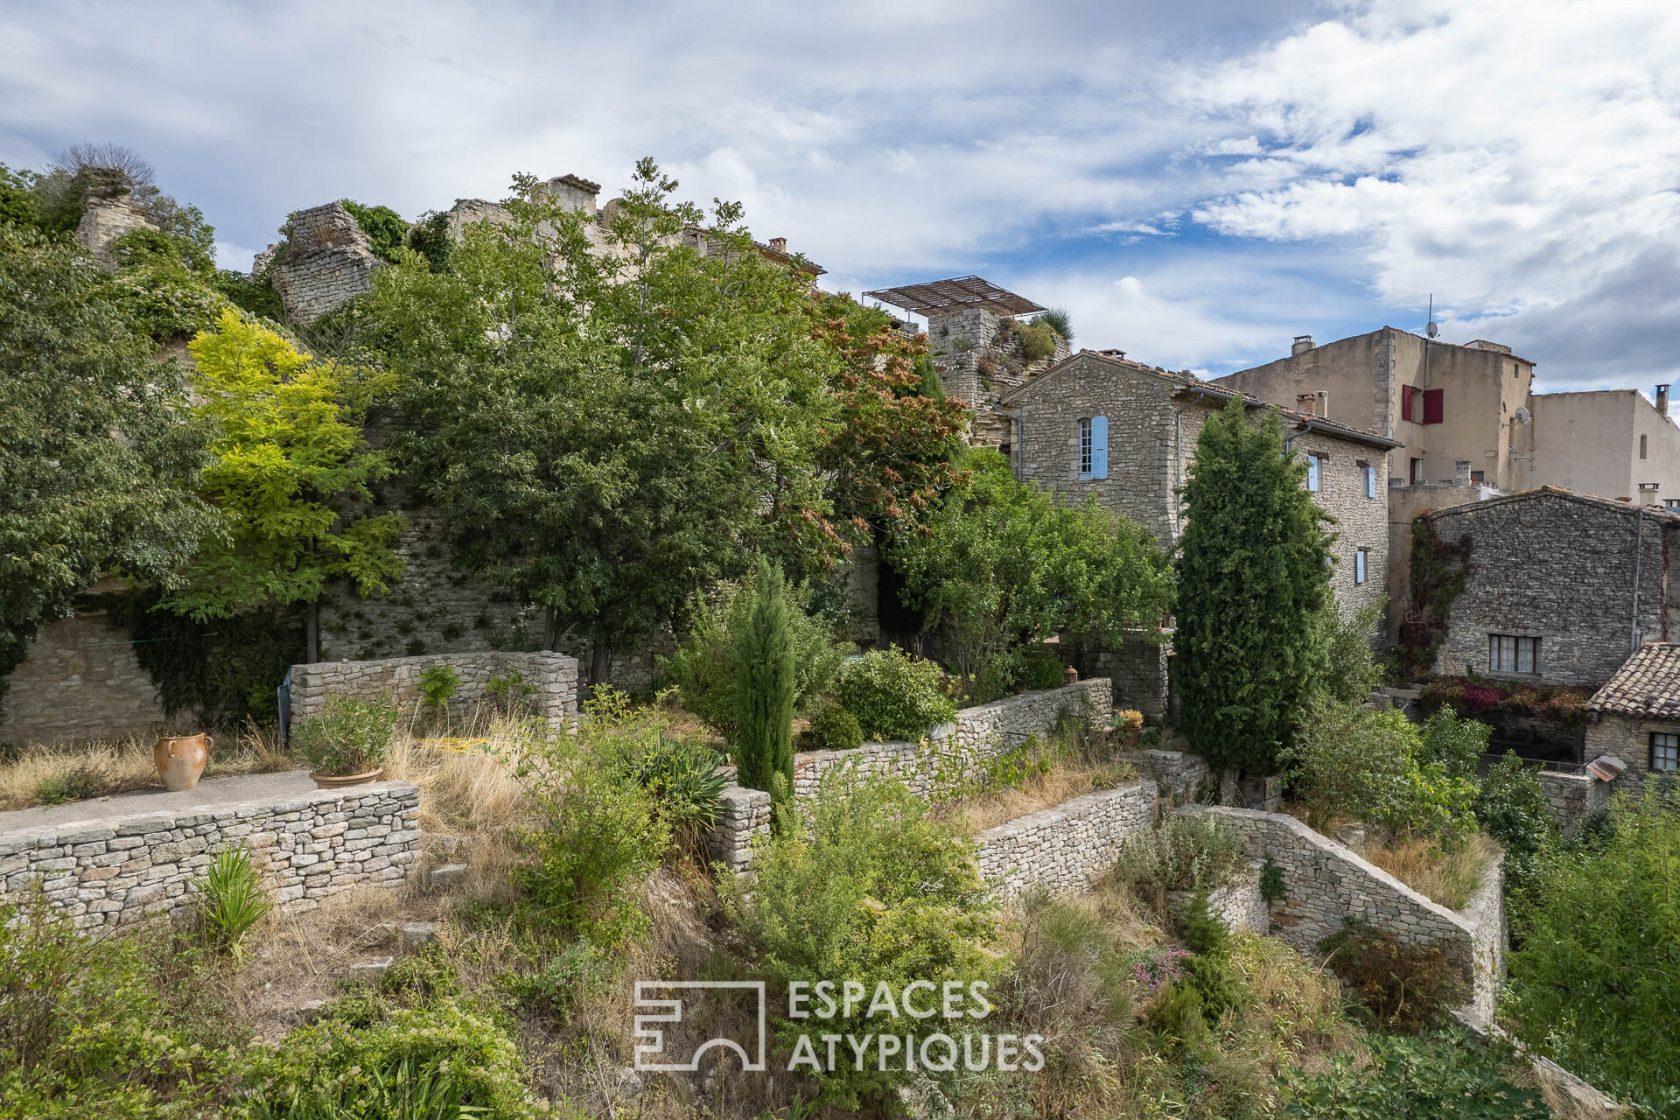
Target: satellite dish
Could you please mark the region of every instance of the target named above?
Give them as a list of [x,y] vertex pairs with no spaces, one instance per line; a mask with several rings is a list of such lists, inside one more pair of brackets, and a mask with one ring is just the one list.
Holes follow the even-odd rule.
[[1519,425],[1525,425],[1529,423],[1531,419],[1531,414],[1529,409],[1525,406],[1518,408],[1514,414],[1514,420]]
[[1439,333],[1439,326],[1435,321],[1429,321],[1426,326],[1426,330],[1427,336],[1431,339],[1437,338]]

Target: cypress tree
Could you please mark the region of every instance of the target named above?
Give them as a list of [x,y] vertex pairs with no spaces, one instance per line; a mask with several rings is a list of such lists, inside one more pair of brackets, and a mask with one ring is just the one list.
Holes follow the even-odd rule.
[[795,657],[787,589],[780,569],[760,557],[756,574],[755,599],[746,633],[735,643],[736,702],[739,708],[735,749],[739,782],[745,787],[768,790],[778,802],[791,793],[793,776],[792,723],[795,698]]
[[1249,423],[1240,396],[1205,423],[1184,492],[1188,520],[1181,542],[1174,677],[1180,697],[1180,727],[1215,769],[1255,775],[1275,772],[1278,748],[1291,738],[1313,675],[1312,632],[1314,614],[1329,600],[1328,518],[1305,489],[1306,464],[1285,449],[1278,413],[1273,409],[1259,425]]

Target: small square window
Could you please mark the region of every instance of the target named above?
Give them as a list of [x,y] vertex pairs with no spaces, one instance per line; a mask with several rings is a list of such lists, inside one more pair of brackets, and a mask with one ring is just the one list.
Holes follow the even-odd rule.
[[1673,772],[1680,771],[1680,734],[1655,732],[1650,734],[1650,769],[1654,772]]
[[1494,672],[1526,674],[1537,674],[1539,638],[1509,635],[1489,634],[1489,671]]

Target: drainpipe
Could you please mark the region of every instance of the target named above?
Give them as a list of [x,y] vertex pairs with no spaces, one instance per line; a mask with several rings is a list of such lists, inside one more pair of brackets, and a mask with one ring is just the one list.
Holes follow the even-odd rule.
[[1639,613],[1642,558],[1642,536],[1644,508],[1642,504],[1638,509],[1636,517],[1636,544],[1634,578],[1632,601],[1631,637],[1633,651],[1640,649],[1640,626]]
[[1174,456],[1174,474],[1173,507],[1175,535],[1182,533],[1182,499],[1183,477],[1182,452],[1182,409],[1175,409]]

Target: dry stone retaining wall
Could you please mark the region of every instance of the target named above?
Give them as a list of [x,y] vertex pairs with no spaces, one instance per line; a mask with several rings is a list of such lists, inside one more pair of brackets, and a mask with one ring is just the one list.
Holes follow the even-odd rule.
[[151,913],[176,909],[190,904],[192,887],[219,851],[238,846],[249,850],[280,908],[292,911],[312,910],[324,897],[355,886],[400,886],[420,852],[418,788],[409,782],[387,782],[335,790],[319,790],[289,799],[203,805],[27,828],[0,834],[0,896],[15,901],[39,883],[48,901],[85,929],[118,925]]
[[1321,942],[1353,920],[1375,927],[1411,946],[1439,946],[1473,990],[1464,1014],[1473,1018],[1490,1010],[1503,969],[1505,930],[1499,869],[1490,870],[1466,910],[1458,913],[1437,904],[1343,846],[1291,816],[1228,807],[1194,806],[1180,812],[1210,814],[1242,836],[1249,859],[1272,861],[1282,869],[1286,896],[1270,907],[1272,933],[1304,954],[1317,955]]
[[1176,803],[1183,804],[1195,801],[1211,782],[1211,770],[1202,755],[1186,752],[1155,749],[1148,749],[1125,755],[1126,759],[1134,764],[1140,772],[1154,779],[1163,793],[1171,795]]
[[706,831],[704,842],[708,857],[736,872],[745,871],[750,865],[753,855],[752,846],[759,837],[769,835],[772,815],[771,797],[768,792],[746,788],[731,784],[720,793],[720,810],[717,822]]
[[1612,784],[1585,773],[1570,773],[1541,769],[1536,772],[1542,788],[1546,795],[1552,815],[1562,830],[1572,834],[1586,818],[1608,807]]
[[978,859],[981,875],[1004,899],[1015,898],[1032,888],[1044,888],[1058,895],[1082,891],[1113,866],[1126,838],[1154,828],[1156,793],[1152,782],[1142,781],[1085,795],[980,833]]
[[449,704],[458,710],[470,711],[477,705],[496,700],[489,690],[490,682],[518,674],[525,686],[533,690],[525,701],[534,713],[556,727],[569,722],[577,713],[578,666],[574,658],[550,652],[481,651],[477,652],[364,661],[326,662],[292,666],[290,724],[323,711],[329,695],[350,695],[364,698],[385,697],[404,707],[418,705],[424,699],[420,687],[423,672],[436,665],[454,668],[461,681]]
[[1029,736],[1048,734],[1064,713],[1085,718],[1093,726],[1106,727],[1112,718],[1112,686],[1108,678],[1094,678],[1053,690],[1029,692],[989,704],[962,709],[953,724],[931,730],[926,744],[897,741],[867,743],[856,749],[804,752],[795,757],[795,795],[800,798],[812,797],[824,773],[848,765],[861,775],[897,777],[923,796],[931,797],[957,788],[980,775],[994,758],[1024,743]]

